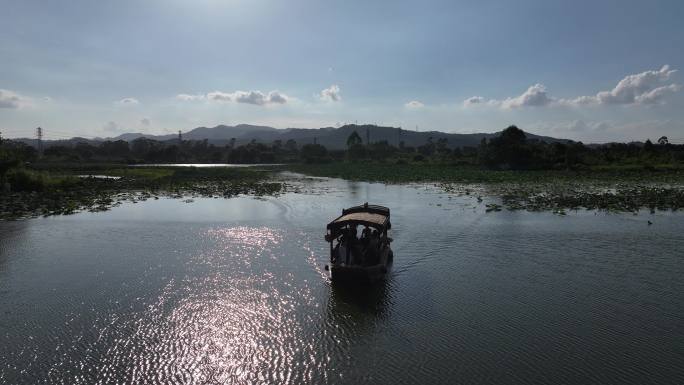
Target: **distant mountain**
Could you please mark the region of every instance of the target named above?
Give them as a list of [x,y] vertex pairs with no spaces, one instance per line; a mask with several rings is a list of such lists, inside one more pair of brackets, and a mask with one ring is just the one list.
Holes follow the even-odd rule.
[[208,139],[209,141],[216,140],[229,140],[232,138],[245,138],[256,133],[273,133],[279,131],[278,129],[272,127],[262,126],[258,126],[243,124],[235,126],[220,125],[212,128],[204,127],[198,127],[182,135],[184,139],[199,140]]
[[113,138],[105,138],[107,139],[95,138],[102,141],[110,140],[111,141],[123,140],[126,141],[132,141],[142,137],[157,140],[163,141],[172,139],[177,137],[177,135],[170,134],[168,135],[154,135],[139,133],[125,133]]
[[[391,144],[397,146],[401,140],[405,146],[411,146],[415,147],[426,143],[431,136],[434,142],[441,138],[446,138],[450,147],[478,146],[483,138],[496,137],[498,133],[453,134],[436,131],[421,132],[404,130],[397,127],[391,127],[371,125],[346,125],[338,128],[330,127],[315,129],[289,128],[285,129],[276,129],[271,127],[246,125],[230,126],[221,125],[212,128],[200,127],[183,134],[183,138],[197,140],[207,139],[211,143],[222,145],[229,143],[231,138],[235,138],[238,145],[247,143],[253,140],[264,143],[271,143],[279,139],[284,143],[291,139],[296,141],[299,145],[316,142],[330,149],[345,149],[347,138],[355,131],[363,138],[364,144],[368,138],[371,142],[384,140]],[[548,142],[566,142],[567,140],[531,134],[527,133],[528,139],[542,140]]]
[[[213,127],[198,127],[182,134],[184,140],[206,140],[210,143],[221,146],[230,143],[231,139],[235,138],[237,146],[254,141],[271,144],[278,139],[284,143],[291,139],[296,141],[300,145],[316,142],[330,149],[345,149],[347,138],[355,131],[363,138],[364,144],[368,138],[372,142],[385,140],[392,145],[397,146],[401,140],[408,147],[416,147],[426,143],[431,137],[433,141],[443,138],[447,139],[449,147],[477,146],[483,138],[491,138],[496,136],[500,133],[477,133],[465,134],[447,133],[436,131],[425,131],[421,132],[401,129],[397,127],[393,127],[370,125],[346,125],[338,128],[330,127],[315,129],[292,128],[278,129],[272,127],[242,124],[234,126],[220,125]],[[177,140],[177,134],[153,135],[138,133],[126,133],[110,138],[97,138],[93,139],[77,138],[55,141],[45,141],[45,146],[58,145],[66,145],[84,142],[95,144],[108,140],[112,141],[119,140],[132,141],[142,137],[165,142]],[[526,133],[528,139],[541,140],[548,142],[567,142],[568,140]],[[36,147],[37,143],[34,139],[23,138],[18,140]]]
[[[43,140],[44,147],[57,146],[72,146],[78,143],[88,143],[94,145],[96,145],[104,141],[104,139],[97,138],[93,139],[89,139],[80,137],[74,137],[70,139],[48,140]],[[12,140],[16,142],[21,142],[33,147],[38,147],[38,140],[33,138],[13,138]]]

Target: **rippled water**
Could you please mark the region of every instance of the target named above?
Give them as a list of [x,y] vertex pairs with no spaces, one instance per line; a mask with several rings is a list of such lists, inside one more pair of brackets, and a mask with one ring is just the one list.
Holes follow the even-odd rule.
[[[197,199],[192,203],[167,199],[125,204],[108,212],[0,223],[0,383],[113,384],[302,383],[381,384],[450,383],[627,384],[684,384],[684,215],[666,213],[634,215],[575,212],[563,217],[547,213],[507,212],[488,213],[473,198],[450,196],[428,186],[396,186],[313,179],[302,186],[301,193],[272,198]],[[367,201],[388,205],[392,210],[395,264],[388,281],[367,291],[344,289],[331,285],[323,268],[328,258],[323,236],[326,222],[346,207]]]

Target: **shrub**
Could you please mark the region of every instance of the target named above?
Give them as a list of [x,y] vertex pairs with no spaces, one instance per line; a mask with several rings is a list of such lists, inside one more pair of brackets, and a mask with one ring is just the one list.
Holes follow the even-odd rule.
[[52,188],[59,188],[74,185],[79,183],[78,178],[73,177],[51,176],[44,172],[33,171],[20,168],[10,170],[7,175],[7,180],[10,184],[13,191],[21,192],[24,191],[33,191],[40,192]]

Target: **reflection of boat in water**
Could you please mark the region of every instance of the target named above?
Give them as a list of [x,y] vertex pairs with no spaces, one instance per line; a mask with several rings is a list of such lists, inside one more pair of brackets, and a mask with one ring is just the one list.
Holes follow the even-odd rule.
[[[325,238],[330,244],[330,270],[333,281],[360,282],[374,282],[385,277],[391,266],[393,258],[393,252],[390,247],[391,238],[388,237],[388,232],[391,228],[389,207],[364,204],[364,205],[343,209],[342,214],[327,225],[327,233]],[[363,226],[361,237],[356,236],[358,226]]]

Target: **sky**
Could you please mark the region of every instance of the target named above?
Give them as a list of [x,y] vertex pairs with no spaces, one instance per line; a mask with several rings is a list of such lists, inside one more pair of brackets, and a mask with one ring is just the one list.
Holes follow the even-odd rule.
[[684,66],[684,1],[578,0],[456,1],[196,0],[2,1],[0,16],[0,132],[7,137],[32,136],[39,125],[49,140],[71,137],[111,137],[126,132],[161,134],[220,124],[259,124],[282,128],[294,127],[315,128],[358,122],[455,133],[494,132],[513,124],[529,132],[590,142],[656,139],[665,134],[673,142],[684,142],[684,76],[680,71]]

